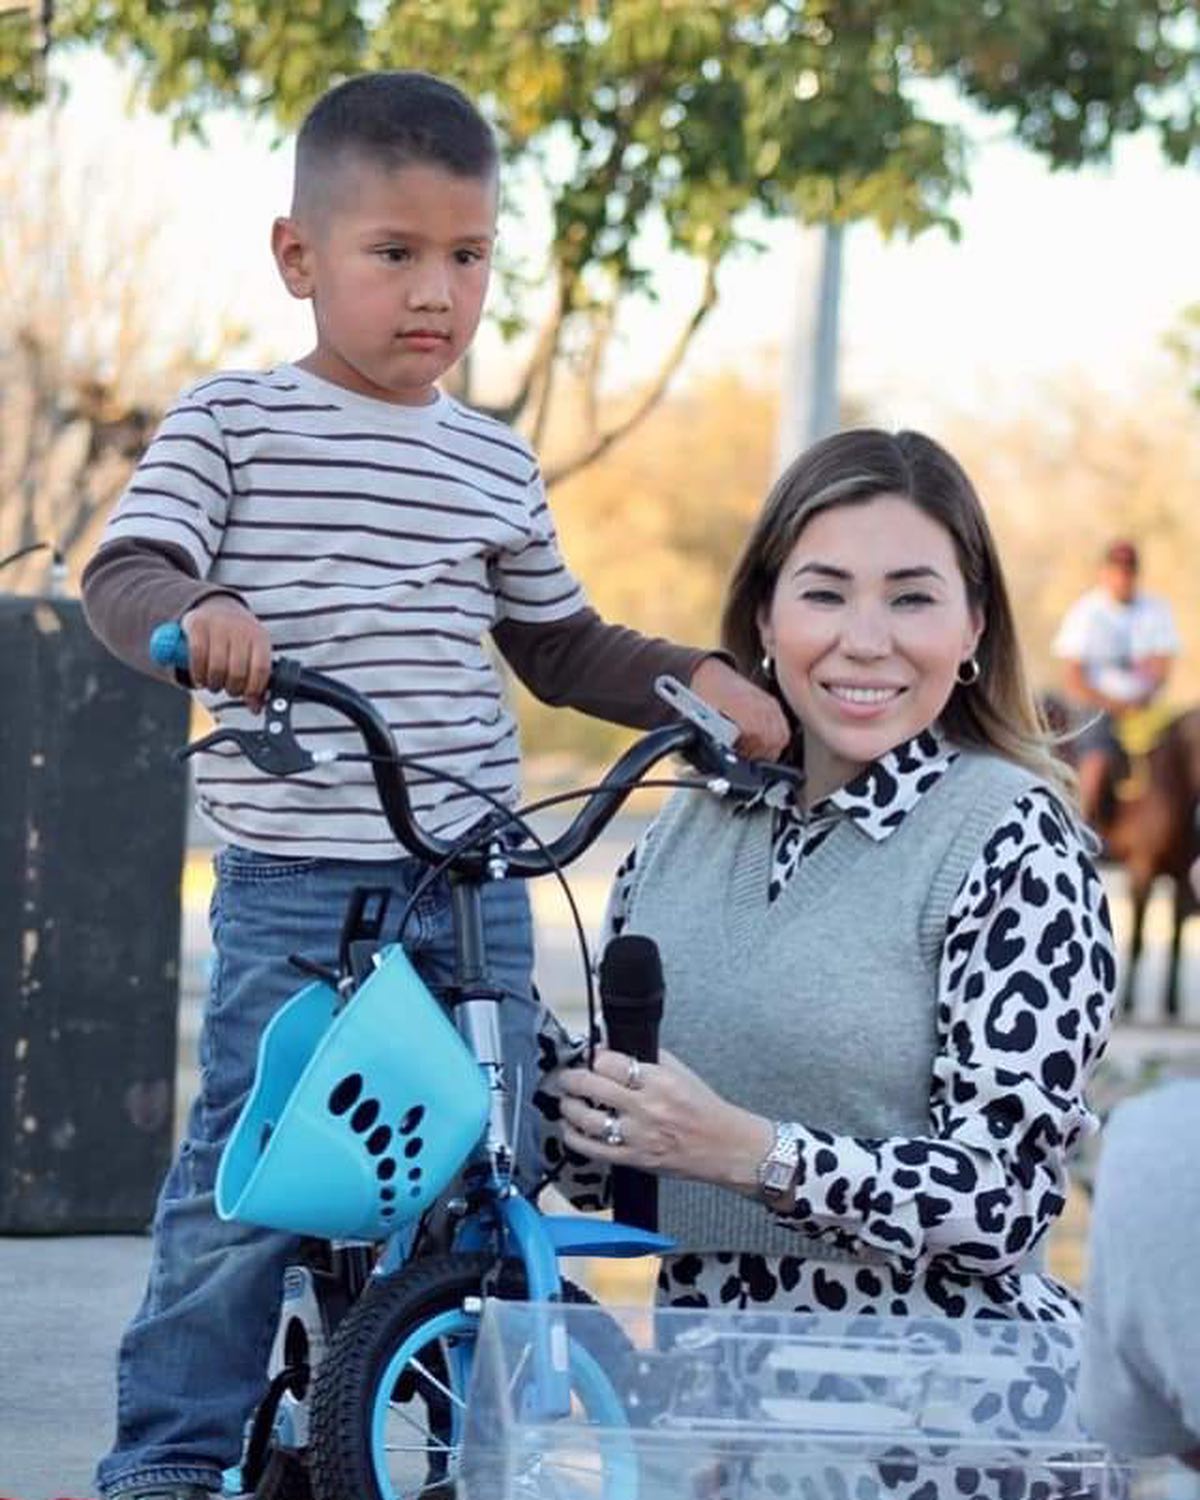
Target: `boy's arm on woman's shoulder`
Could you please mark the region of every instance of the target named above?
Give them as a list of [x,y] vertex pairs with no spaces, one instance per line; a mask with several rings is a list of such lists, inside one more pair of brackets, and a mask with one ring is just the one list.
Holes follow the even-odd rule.
[[536,697],[553,706],[568,706],[603,719],[637,728],[651,728],[670,721],[673,713],[654,692],[654,680],[661,675],[672,675],[687,685],[701,662],[718,653],[680,646],[660,638],[647,637],[632,629],[604,621],[596,611],[586,607],[562,619],[550,622],[525,623],[503,618],[492,628],[493,640],[517,676]]
[[103,544],[85,567],[81,582],[84,610],[92,630],[110,651],[133,668],[159,677],[171,675],[151,661],[147,649],[153,627],[166,621],[177,621],[204,599],[218,594],[238,598],[237,592],[197,577],[193,558],[185,549],[168,542],[129,538]]

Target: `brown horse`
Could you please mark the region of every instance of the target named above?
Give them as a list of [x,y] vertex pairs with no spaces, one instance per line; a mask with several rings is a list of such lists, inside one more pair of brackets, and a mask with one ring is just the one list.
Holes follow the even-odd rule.
[[[1200,709],[1192,709],[1172,719],[1137,764],[1131,788],[1118,791],[1115,772],[1103,798],[1096,831],[1104,842],[1105,855],[1126,870],[1131,904],[1131,941],[1126,963],[1122,1007],[1126,1015],[1132,1010],[1134,978],[1143,949],[1143,930],[1147,903],[1155,880],[1163,876],[1171,882],[1173,913],[1165,1002],[1166,1018],[1176,1022],[1179,1014],[1179,976],[1182,930],[1186,918],[1200,909],[1188,873],[1200,850]],[[1049,726],[1060,732],[1067,721],[1063,704],[1048,696],[1042,704]],[[1060,745],[1065,759],[1071,760],[1069,738]]]

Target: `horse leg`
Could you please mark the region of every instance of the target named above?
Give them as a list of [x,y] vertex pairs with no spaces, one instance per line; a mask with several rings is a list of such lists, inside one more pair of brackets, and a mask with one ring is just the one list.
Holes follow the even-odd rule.
[[1176,876],[1172,882],[1173,903],[1172,908],[1172,930],[1169,956],[1165,1007],[1167,1021],[1177,1024],[1179,1017],[1179,976],[1181,957],[1181,943],[1183,927],[1190,908],[1185,880]]
[[1112,819],[1114,769],[1108,752],[1102,749],[1087,751],[1080,759],[1077,769],[1079,804],[1082,819],[1099,834]]
[[1144,922],[1149,893],[1150,883],[1139,880],[1131,880],[1129,886],[1131,909],[1131,928],[1129,949],[1120,1012],[1127,1018],[1133,1015],[1134,1008],[1135,978],[1143,950]]

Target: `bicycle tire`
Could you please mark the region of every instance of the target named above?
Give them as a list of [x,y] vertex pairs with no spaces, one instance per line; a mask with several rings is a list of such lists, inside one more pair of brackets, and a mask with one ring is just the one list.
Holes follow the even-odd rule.
[[[447,1362],[457,1360],[452,1342],[472,1339],[476,1318],[462,1309],[466,1299],[481,1296],[485,1280],[496,1268],[494,1255],[450,1253],[422,1258],[375,1285],[342,1322],[315,1379],[310,1421],[308,1462],[315,1500],[432,1500],[453,1496],[457,1467],[448,1403],[435,1392],[456,1386]],[[632,1347],[616,1324],[606,1320],[583,1339],[571,1341],[572,1392],[588,1412],[600,1406],[608,1423],[624,1424],[626,1412],[614,1381],[632,1362]],[[381,1433],[381,1412],[392,1409],[398,1399],[410,1404],[417,1398],[425,1404],[433,1447],[413,1447],[414,1459],[388,1457]],[[596,1500],[637,1500],[636,1466],[631,1443],[606,1454],[605,1480],[598,1486]],[[523,1268],[516,1262],[506,1262],[499,1279],[499,1296],[518,1299],[526,1292]],[[563,1282],[563,1297],[568,1302],[591,1303],[595,1300],[570,1283]],[[414,1359],[424,1354],[419,1374],[394,1368],[407,1349]],[[412,1467],[407,1484],[386,1471],[396,1463]]]

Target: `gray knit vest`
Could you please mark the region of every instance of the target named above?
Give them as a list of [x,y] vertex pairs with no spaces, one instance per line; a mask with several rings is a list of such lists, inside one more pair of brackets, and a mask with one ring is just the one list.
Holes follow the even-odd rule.
[[[664,809],[634,881],[625,931],[652,935],[662,951],[666,995],[661,1042],[724,1097],[760,1114],[846,1135],[871,1138],[929,1136],[931,1077],[936,1044],[937,978],[950,907],[985,840],[1014,798],[1039,783],[1033,774],[994,755],[964,751],[888,837],[877,843],[845,817],[799,868],[774,902],[767,905],[772,813],[760,807],[734,817],[714,796],[679,792]],[[701,1252],[738,1250],[844,1260],[845,1253],[778,1226],[761,1205],[733,1191],[664,1176],[659,1181],[659,1227],[685,1248]]]

